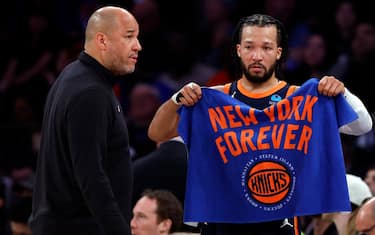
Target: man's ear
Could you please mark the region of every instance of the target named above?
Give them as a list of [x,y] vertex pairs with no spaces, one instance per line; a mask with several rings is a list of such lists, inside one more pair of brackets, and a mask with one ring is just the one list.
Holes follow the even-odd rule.
[[241,57],[240,52],[240,44],[237,44],[236,46],[237,56],[240,57]]
[[160,225],[158,226],[160,231],[165,233],[169,233],[171,229],[172,225],[172,220],[170,219],[166,219],[162,221],[158,224]]
[[106,35],[100,32],[99,31],[96,35],[96,42],[97,46],[101,49],[106,49],[107,44],[107,40]]
[[283,50],[281,47],[278,47],[277,50],[277,59],[278,61],[281,57]]

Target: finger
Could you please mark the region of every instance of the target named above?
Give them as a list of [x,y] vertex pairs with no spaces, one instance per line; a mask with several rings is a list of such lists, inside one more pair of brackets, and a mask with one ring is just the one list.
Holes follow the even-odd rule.
[[201,96],[201,90],[200,86],[192,82],[190,83],[189,84],[185,86],[185,89],[188,95],[189,94],[194,100],[195,98],[196,97],[200,98]]
[[319,81],[318,86],[318,90],[319,94],[323,94],[324,96],[324,93],[323,93],[325,89],[326,84],[326,80],[323,80],[324,78],[323,79]]
[[188,84],[181,90],[182,96],[180,99],[183,104],[187,106],[189,106],[193,105],[198,102],[198,101],[201,97],[201,90],[199,86],[192,86],[189,84]]
[[331,90],[332,92],[331,91],[330,96],[335,96],[339,95],[339,94],[344,92],[345,88],[343,83],[341,82],[337,82],[337,84],[336,82]]
[[180,99],[183,105],[187,106],[191,106],[197,103],[199,99],[195,94],[191,95],[190,94],[186,94]]
[[335,95],[335,92],[337,88],[337,85],[335,84],[331,84],[330,88],[326,91],[326,95],[330,97]]
[[324,86],[327,82],[328,78],[329,77],[325,76],[321,79],[320,78],[319,85]]
[[329,96],[335,96],[339,94],[339,93],[343,93],[345,88],[344,89],[344,85],[341,81],[334,79],[329,83],[331,85],[328,87],[327,94]]
[[328,83],[324,84],[319,84],[318,88],[318,92],[323,95],[327,96],[329,95],[329,91],[331,88],[332,83],[331,85],[331,83]]
[[201,94],[202,94],[201,88],[200,86],[193,83],[192,83],[189,85],[192,90],[196,95],[198,98],[201,98]]
[[324,86],[322,86],[321,90],[321,94],[328,96],[335,96],[341,93],[343,93],[344,89],[344,85],[340,82],[333,82],[329,83]]

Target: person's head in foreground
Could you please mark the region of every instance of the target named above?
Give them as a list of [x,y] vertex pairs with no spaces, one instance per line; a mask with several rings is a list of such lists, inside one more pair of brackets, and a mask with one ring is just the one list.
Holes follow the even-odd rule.
[[360,208],[357,215],[356,220],[356,231],[357,229],[359,235],[375,235],[375,199],[373,196],[372,198],[365,202]]
[[146,190],[142,195],[135,205],[133,209],[133,217],[130,224],[131,228],[132,235],[158,235],[169,234],[178,231],[182,224],[183,211],[181,203],[174,194],[166,190]]

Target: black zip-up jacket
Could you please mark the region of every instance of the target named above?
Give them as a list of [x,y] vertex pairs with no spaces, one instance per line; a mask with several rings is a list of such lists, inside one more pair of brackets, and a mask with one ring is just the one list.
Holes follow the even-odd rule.
[[82,52],[77,60],[66,67],[50,89],[45,107],[42,130],[42,138],[36,173],[36,179],[33,197],[33,207],[30,222],[33,234],[39,235],[80,234],[98,234],[125,235],[130,234],[131,204],[131,199],[133,183],[128,134],[123,112],[119,103],[113,92],[112,87],[116,78],[105,68],[89,55]]

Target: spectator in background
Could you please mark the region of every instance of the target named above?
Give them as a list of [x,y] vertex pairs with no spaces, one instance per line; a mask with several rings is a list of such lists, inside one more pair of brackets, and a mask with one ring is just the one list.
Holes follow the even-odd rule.
[[61,47],[54,56],[53,61],[50,65],[45,71],[43,75],[45,80],[48,84],[50,87],[54,81],[55,81],[57,77],[65,67],[67,65],[75,60],[78,56],[82,49],[83,42],[81,37],[78,35],[71,34],[73,35],[68,35]]
[[[375,94],[371,86],[367,85],[373,73],[373,69],[375,66],[375,23],[370,19],[360,19],[357,25],[356,25],[354,37],[351,44],[351,48],[349,53],[343,54],[341,56],[345,61],[340,64],[336,64],[339,70],[343,72],[343,76],[342,79],[352,92],[358,95],[370,113],[375,114]],[[371,131],[364,135],[362,135],[356,138],[353,144],[356,149],[356,155],[361,157],[353,159],[353,171],[358,172],[358,174],[363,175],[366,168],[370,165],[375,163],[373,156],[375,153],[375,133],[373,128]]]
[[173,193],[180,201],[182,203],[184,202],[187,166],[187,150],[185,145],[182,141],[181,137],[176,137],[158,144],[158,148],[154,151],[134,161],[134,180],[133,201],[133,205],[140,198],[143,191],[147,189],[165,189]]
[[[187,159],[188,155],[186,147],[181,138],[182,137],[176,137],[164,142],[158,143],[157,149],[146,155],[138,159],[135,159],[133,166],[134,172],[133,205],[141,196],[143,191],[147,189],[159,189],[168,190],[176,196],[183,205],[185,198],[185,191],[187,171]],[[185,224],[183,224],[181,230],[181,231],[192,232],[198,232],[199,228]]]
[[198,27],[198,33],[200,36],[200,43],[197,43],[197,47],[199,48],[198,52],[202,58],[201,62],[208,66],[213,68],[216,70],[223,67],[227,61],[225,58],[230,57],[230,49],[232,34],[235,26],[232,19],[235,13],[235,4],[233,1],[223,0],[205,0],[201,2],[202,19]]
[[290,83],[294,84],[301,85],[310,78],[314,77],[318,78],[324,76],[322,75],[327,74],[328,70],[332,63],[329,57],[329,47],[326,40],[325,35],[319,32],[315,32],[308,35],[304,44],[302,48],[302,53],[301,60],[298,66],[286,74],[286,77]]
[[375,66],[375,26],[373,22],[369,20],[361,20],[357,25],[355,29],[354,37],[351,44],[351,48],[350,52],[342,55],[342,56],[346,56],[346,63],[341,64],[340,70],[345,71],[344,76],[342,79],[346,83],[348,87],[350,87],[352,92],[356,93],[360,99],[364,102],[370,112],[375,112],[375,98],[373,90],[368,86],[364,86],[364,84],[367,84],[369,75],[373,73],[373,69]]
[[12,186],[12,196],[10,202],[7,202],[10,204],[9,215],[9,227],[11,231],[11,235],[32,235],[31,230],[28,224],[28,220],[31,213],[32,203],[32,195],[33,189],[34,179],[33,175],[27,179],[15,181]]
[[129,100],[129,108],[126,114],[127,120],[127,125],[130,138],[129,140],[130,142],[131,152],[133,160],[143,156],[151,152],[156,149],[156,144],[147,136],[148,127],[156,111],[159,107],[161,103],[159,91],[151,85],[144,83],[137,83],[132,89],[130,93]]
[[204,0],[202,6],[203,15],[205,17],[199,27],[200,33],[202,36],[202,43],[199,43],[202,53],[202,62],[215,70],[215,72],[204,85],[211,86],[220,85],[234,81],[233,66],[231,55],[231,42],[233,31],[235,27],[232,19],[235,14],[236,6],[233,1],[221,0]]
[[358,212],[355,223],[356,227],[356,231],[357,230],[359,235],[375,235],[375,199],[374,197],[369,200],[365,202]]
[[162,71],[163,67],[163,59],[155,59],[155,55],[161,56],[165,53],[163,45],[164,37],[164,32],[161,23],[161,15],[159,5],[159,1],[153,0],[144,0],[140,1],[135,1],[132,10],[132,12],[139,23],[140,27],[142,30],[139,36],[142,46],[145,50],[140,53],[140,60],[137,66],[137,70],[141,70],[140,73],[146,73],[146,76],[154,76]]
[[12,206],[10,210],[9,222],[11,233],[11,235],[32,235],[32,232],[28,224],[28,220],[31,212],[32,202],[32,201],[31,197],[24,197],[19,200],[13,203],[12,202]]
[[[344,80],[347,70],[348,56],[351,50],[351,45],[355,32],[356,25],[358,20],[358,12],[354,4],[351,0],[343,0],[336,5],[334,15],[333,13],[334,19],[329,21],[328,24],[323,24],[324,30],[327,34],[327,40],[332,47],[332,51],[330,51],[331,56],[334,60],[333,65],[328,73],[334,74],[339,79]],[[331,26],[329,22],[334,23]]]
[[7,224],[6,205],[6,201],[5,184],[1,181],[4,180],[0,178],[1,179],[0,184],[0,234],[6,234],[7,228]]
[[335,56],[344,52],[348,52],[352,40],[354,35],[355,29],[357,22],[357,10],[352,0],[341,0],[336,6],[333,16],[334,18],[333,22],[335,26],[327,28],[327,32],[330,34],[328,38],[335,47],[334,52]]
[[131,229],[132,235],[167,235],[179,231],[182,224],[183,212],[182,206],[180,201],[176,198],[174,194],[166,190],[156,190],[152,191],[146,190],[142,195],[142,197],[138,200],[133,209],[133,217],[131,221]]
[[373,196],[369,188],[365,182],[359,177],[351,174],[347,174],[346,177],[348,186],[349,194],[349,198],[351,203],[352,209],[352,213],[338,213],[324,214],[322,219],[334,221],[333,222],[338,232],[338,235],[355,235],[355,230],[354,226],[355,218],[358,212],[358,208],[363,204],[365,200],[367,200]]
[[35,112],[29,100],[22,95],[15,97],[12,105],[13,107],[11,114],[13,120],[0,128],[0,171],[6,176],[8,176],[15,180],[26,178],[34,171],[36,163],[36,154],[32,148],[33,134],[38,133],[39,131],[39,126],[36,121]]
[[198,84],[203,85],[215,74],[216,70],[208,66],[197,60],[196,55],[196,47],[194,47],[192,36],[186,32],[180,31],[166,32],[165,65],[165,70],[156,77],[154,84],[159,90],[162,97],[162,102],[168,100],[171,95],[189,82],[193,81]]
[[346,176],[348,187],[350,203],[351,203],[352,211],[351,213],[344,212],[328,213],[324,214],[320,217],[314,217],[311,225],[313,225],[313,231],[309,230],[306,234],[308,235],[312,234],[317,235],[356,235],[355,226],[355,220],[359,209],[364,202],[373,196],[371,193],[369,188],[363,180],[359,177],[351,174],[347,174]]
[[53,28],[49,19],[44,9],[31,9],[29,14],[25,21],[25,25],[21,32],[18,33],[23,36],[15,40],[15,46],[14,51],[10,57],[6,66],[4,73],[0,79],[0,93],[4,93],[12,98],[21,95],[26,96],[35,111],[36,116],[40,121],[42,114],[43,106],[49,86],[44,80],[43,72],[44,72],[52,61],[54,50],[53,41],[51,37],[54,34],[52,30]]
[[365,177],[364,179],[367,184],[369,187],[373,195],[375,196],[375,164],[372,164],[367,168]]

